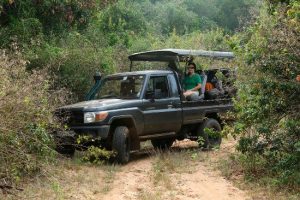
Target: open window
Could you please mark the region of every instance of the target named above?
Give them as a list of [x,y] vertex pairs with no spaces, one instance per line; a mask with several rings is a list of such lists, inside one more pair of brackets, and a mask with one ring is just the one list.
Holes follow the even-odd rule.
[[168,81],[166,76],[153,76],[152,78],[151,76],[147,86],[145,98],[148,99],[162,99],[171,97],[169,95]]

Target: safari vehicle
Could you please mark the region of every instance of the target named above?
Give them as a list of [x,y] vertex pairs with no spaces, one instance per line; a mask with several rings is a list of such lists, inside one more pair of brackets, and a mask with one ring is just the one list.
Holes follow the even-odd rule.
[[[221,133],[222,123],[218,115],[220,113],[225,112],[233,108],[231,97],[225,94],[215,99],[205,99],[205,84],[203,82],[200,95],[204,95],[196,101],[188,101],[184,98],[180,77],[185,76],[179,71],[180,62],[187,62],[193,56],[201,56],[215,58],[222,58],[231,59],[235,56],[230,52],[195,51],[174,49],[159,50],[137,53],[129,56],[131,63],[130,72],[108,75],[103,79],[99,73],[95,78],[95,84],[87,95],[86,101],[62,107],[59,110],[59,116],[64,119],[69,128],[68,137],[61,137],[62,141],[72,141],[81,136],[88,136],[92,138],[91,143],[85,144],[102,144],[106,148],[116,152],[116,160],[120,163],[127,163],[130,159],[130,151],[140,150],[140,142],[150,140],[155,148],[169,148],[175,140],[182,140],[187,138],[195,141],[202,137],[203,141],[202,146],[206,148],[221,144],[221,138],[220,134],[215,134],[211,135],[205,131],[207,127],[217,133]],[[131,71],[134,62],[141,62],[155,62],[164,63],[167,70]],[[70,143],[58,146],[61,152],[74,153],[76,145]],[[201,74],[207,82],[206,75],[215,71],[208,71]]]

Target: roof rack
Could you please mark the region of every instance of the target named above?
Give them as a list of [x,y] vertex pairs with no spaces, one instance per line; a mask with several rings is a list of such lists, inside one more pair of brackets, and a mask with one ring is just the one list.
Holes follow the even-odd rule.
[[159,50],[149,51],[136,53],[129,56],[130,61],[179,61],[181,62],[189,60],[191,57],[195,56],[204,57],[208,57],[216,59],[231,59],[235,58],[233,52],[212,51],[198,50],[177,49],[163,49]]

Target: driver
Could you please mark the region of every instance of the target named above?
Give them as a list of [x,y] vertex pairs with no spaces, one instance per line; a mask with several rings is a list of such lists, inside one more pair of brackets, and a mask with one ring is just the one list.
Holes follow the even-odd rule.
[[183,85],[184,91],[183,95],[185,96],[187,100],[197,100],[199,97],[199,89],[200,91],[202,81],[200,75],[199,76],[196,72],[195,74],[196,68],[196,64],[192,62],[190,64],[189,62],[187,69],[188,69],[188,73],[185,77],[183,81]]

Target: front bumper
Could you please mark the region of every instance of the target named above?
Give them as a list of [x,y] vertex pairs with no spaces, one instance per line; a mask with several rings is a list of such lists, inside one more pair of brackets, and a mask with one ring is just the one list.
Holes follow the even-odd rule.
[[109,134],[110,126],[108,125],[104,125],[100,126],[73,126],[69,128],[75,132],[77,136],[82,135],[91,136],[92,138],[103,139],[107,139]]

